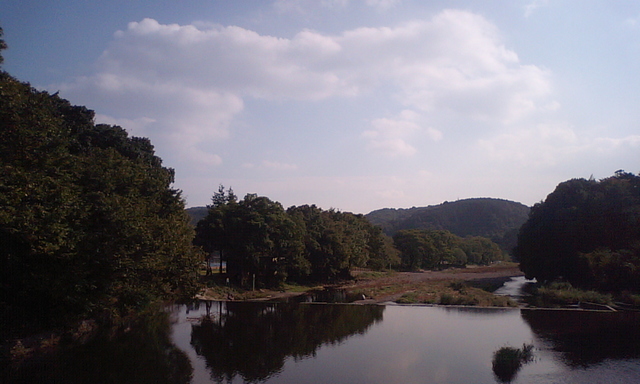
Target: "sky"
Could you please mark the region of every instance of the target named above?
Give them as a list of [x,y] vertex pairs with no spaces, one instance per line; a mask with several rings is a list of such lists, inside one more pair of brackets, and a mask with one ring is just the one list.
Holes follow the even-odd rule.
[[500,198],[531,205],[544,200],[559,182],[574,178],[606,178],[618,170],[640,173],[640,1],[498,0],[477,1],[359,0],[199,0],[170,1],[0,0],[0,22],[8,48],[4,53],[3,69],[22,81],[96,111],[96,122],[122,126],[133,136],[149,137],[165,166],[176,169],[175,188],[181,189],[188,207],[208,205],[219,186],[231,187],[240,198],[251,192],[281,202],[284,207],[307,204],[363,214],[381,208],[406,208],[476,197]]

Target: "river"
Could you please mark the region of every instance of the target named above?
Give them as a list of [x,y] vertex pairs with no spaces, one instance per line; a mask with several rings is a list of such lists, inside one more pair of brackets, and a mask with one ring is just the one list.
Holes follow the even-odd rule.
[[[544,384],[621,383],[640,383],[640,312],[606,312],[602,311],[383,305],[201,301],[190,305],[178,305],[167,308],[167,313],[148,314],[143,321],[115,336],[95,337],[85,344],[63,349],[58,355],[44,355],[8,369],[0,370],[0,382],[15,383],[53,382],[70,383],[194,383],[268,383],[272,384],[429,383],[490,383],[503,382]],[[533,359],[507,371],[494,369],[494,354],[506,347],[521,348],[524,344],[533,346]],[[497,293],[519,295],[513,287],[523,283],[517,279]]]
[[[174,308],[173,340],[176,346],[186,352],[194,371],[192,383],[409,383],[493,383],[511,380],[515,383],[640,383],[640,316],[636,313],[613,313],[581,311],[434,307],[423,306],[322,304],[203,302],[198,306]],[[493,353],[505,346],[520,347],[525,343],[534,345],[534,359],[516,372],[514,377],[502,378],[495,375],[492,369]]]

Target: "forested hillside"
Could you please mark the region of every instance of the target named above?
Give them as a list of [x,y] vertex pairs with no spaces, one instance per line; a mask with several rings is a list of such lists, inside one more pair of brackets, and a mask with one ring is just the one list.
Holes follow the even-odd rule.
[[203,206],[198,206],[200,207],[195,207],[187,208],[186,211],[190,219],[190,224],[195,228],[198,222],[206,217],[208,213],[208,208]]
[[460,237],[479,236],[488,238],[495,242],[505,251],[510,251],[516,244],[518,229],[528,219],[529,207],[519,203],[506,200],[489,198],[474,198],[451,202],[445,202],[439,205],[424,207],[417,207],[406,209],[391,209],[387,208],[373,211],[364,216],[374,224],[381,226],[386,234],[392,235],[401,230],[418,229],[446,230]]

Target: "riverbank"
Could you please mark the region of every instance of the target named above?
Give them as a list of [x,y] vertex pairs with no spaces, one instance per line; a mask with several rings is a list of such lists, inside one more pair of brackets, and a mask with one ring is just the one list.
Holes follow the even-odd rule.
[[490,293],[512,277],[523,275],[516,263],[499,263],[489,266],[472,266],[465,268],[452,268],[440,271],[400,272],[391,271],[387,272],[359,271],[354,273],[354,279],[336,285],[311,287],[295,286],[287,286],[284,291],[263,290],[240,292],[227,287],[217,287],[207,288],[197,298],[205,300],[279,300],[305,294],[309,291],[315,291],[327,289],[343,289],[352,296],[356,296],[362,298],[354,302],[364,304],[375,304],[389,302],[412,303],[449,304],[484,306],[513,306],[517,304],[505,297],[498,297]]

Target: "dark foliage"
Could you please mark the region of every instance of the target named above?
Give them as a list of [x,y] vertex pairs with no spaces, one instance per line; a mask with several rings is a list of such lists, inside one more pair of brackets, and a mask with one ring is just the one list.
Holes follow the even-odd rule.
[[306,282],[313,281],[323,282],[349,278],[353,267],[380,269],[398,265],[399,259],[390,239],[378,228],[372,225],[361,215],[331,210],[322,210],[314,205],[294,206],[285,211],[280,203],[272,201],[266,197],[249,194],[239,202],[231,190],[227,192],[222,186],[214,195],[206,216],[197,223],[195,244],[203,247],[208,254],[217,253],[226,263],[230,279],[243,286],[253,285],[253,277],[256,277],[256,286],[276,287],[286,281]]
[[220,312],[204,319],[201,324],[193,325],[191,343],[198,354],[204,358],[211,372],[211,379],[216,382],[232,382],[241,377],[243,382],[254,383],[265,381],[282,370],[286,360],[292,358],[298,360],[314,355],[322,345],[338,344],[353,334],[364,334],[373,324],[382,320],[384,306],[327,306],[279,304],[272,303],[266,304],[226,302],[220,304]]
[[515,252],[527,277],[536,278],[540,281],[550,281],[562,278],[577,287],[610,291],[640,291],[640,177],[619,170],[614,176],[599,181],[593,180],[575,179],[560,183],[544,202],[535,205],[532,209],[529,219],[521,228]]
[[480,237],[472,237],[462,238],[444,230],[423,230],[414,229],[398,231],[393,238],[395,247],[400,251],[401,265],[403,269],[414,271],[421,269],[439,269],[454,266],[463,266],[469,263],[479,265],[487,265],[494,261],[503,260],[503,254],[498,245],[486,238]]
[[374,224],[380,225],[388,235],[392,235],[401,230],[413,229],[446,230],[460,237],[478,236],[487,238],[498,244],[502,249],[508,252],[515,246],[518,228],[527,220],[529,208],[522,204],[505,200],[486,198],[476,198],[447,202],[434,206],[405,209],[383,209],[371,212],[365,216]]
[[187,213],[190,219],[189,222],[194,228],[196,227],[198,222],[199,222],[207,216],[208,212],[208,208],[206,207],[192,207],[186,209],[186,213]]
[[2,72],[0,76],[0,220],[0,312],[4,333],[19,333],[64,326],[87,316],[115,321],[159,299],[193,294],[195,289],[195,269],[200,257],[192,245],[193,231],[188,225],[180,192],[171,188],[173,170],[163,167],[148,139],[131,137],[120,127],[94,124],[92,111],[45,92],[38,91]]

